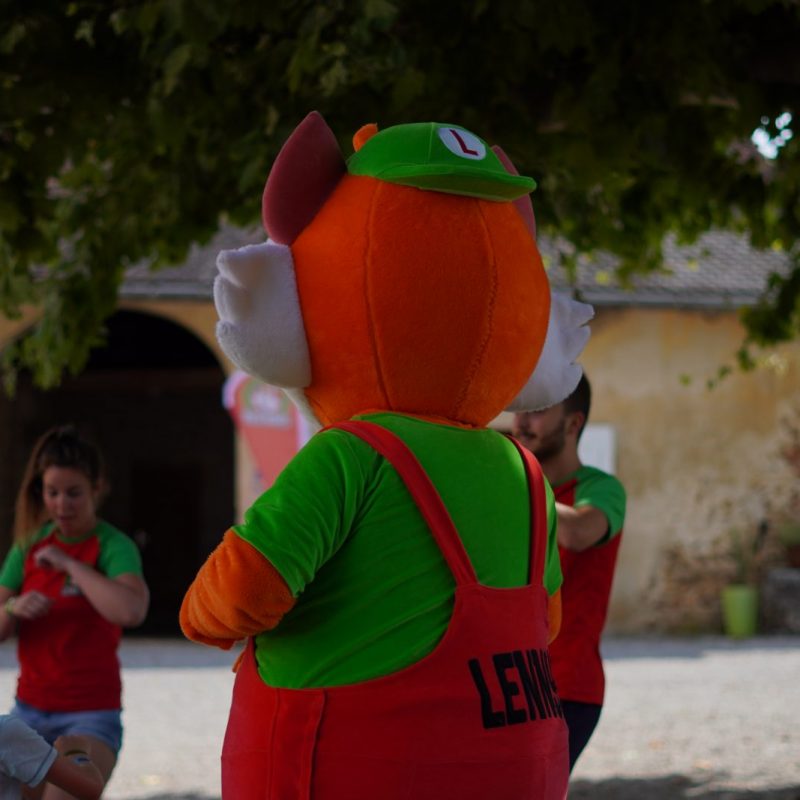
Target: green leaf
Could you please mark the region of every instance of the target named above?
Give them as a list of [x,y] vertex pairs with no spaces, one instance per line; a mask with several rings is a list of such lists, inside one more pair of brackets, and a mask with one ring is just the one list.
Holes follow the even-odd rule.
[[18,44],[23,40],[26,35],[27,30],[25,25],[20,22],[15,22],[9,26],[7,30],[0,38],[0,54],[7,55],[13,53]]
[[169,96],[173,92],[177,85],[181,75],[186,66],[190,63],[194,47],[190,44],[183,44],[173,50],[166,59],[164,63],[164,95]]
[[90,19],[86,19],[81,21],[76,29],[75,38],[78,41],[83,41],[92,46],[94,46],[94,21]]

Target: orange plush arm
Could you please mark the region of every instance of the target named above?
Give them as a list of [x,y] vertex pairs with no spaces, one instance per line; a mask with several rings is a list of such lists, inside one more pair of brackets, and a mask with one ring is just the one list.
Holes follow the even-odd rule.
[[293,596],[281,575],[259,551],[230,529],[221,543],[206,561],[185,595],[180,612],[180,624],[185,636],[194,641],[227,649],[237,640],[274,628],[295,603]]
[[560,631],[562,616],[561,590],[560,589],[548,599],[548,610],[547,608],[549,632],[548,644],[555,640]]

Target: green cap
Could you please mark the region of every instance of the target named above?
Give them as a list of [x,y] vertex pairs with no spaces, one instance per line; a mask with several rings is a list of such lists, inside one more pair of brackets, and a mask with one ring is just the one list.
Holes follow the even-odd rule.
[[509,173],[494,152],[476,135],[458,126],[438,123],[413,123],[386,128],[370,138],[347,161],[348,172],[353,175],[369,176],[388,182],[412,186],[421,189],[476,197],[494,201],[511,201],[532,191],[537,186],[533,178]]

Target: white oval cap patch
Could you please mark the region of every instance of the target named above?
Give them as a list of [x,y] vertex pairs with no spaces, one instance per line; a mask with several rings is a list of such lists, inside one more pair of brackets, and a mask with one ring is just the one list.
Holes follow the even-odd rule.
[[470,160],[483,160],[486,155],[486,148],[483,142],[473,134],[463,129],[451,127],[441,127],[438,131],[438,135],[447,148],[456,156]]

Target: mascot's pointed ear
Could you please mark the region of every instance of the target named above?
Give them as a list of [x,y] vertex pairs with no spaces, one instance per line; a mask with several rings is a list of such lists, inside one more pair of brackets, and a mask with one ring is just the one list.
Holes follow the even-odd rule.
[[[527,194],[513,201],[521,215],[534,240],[536,240],[536,222],[532,202],[529,195]],[[509,173],[515,175],[520,174],[513,163],[501,147],[495,145],[491,148]]]
[[262,216],[264,227],[272,241],[290,246],[300,233],[312,220],[346,172],[346,164],[336,139],[321,115],[317,112],[311,112],[297,127],[283,146],[276,159],[266,182],[262,200]]
[[360,150],[363,145],[371,138],[378,133],[378,126],[374,123],[369,123],[364,125],[354,134],[353,141],[353,146],[355,151]]

